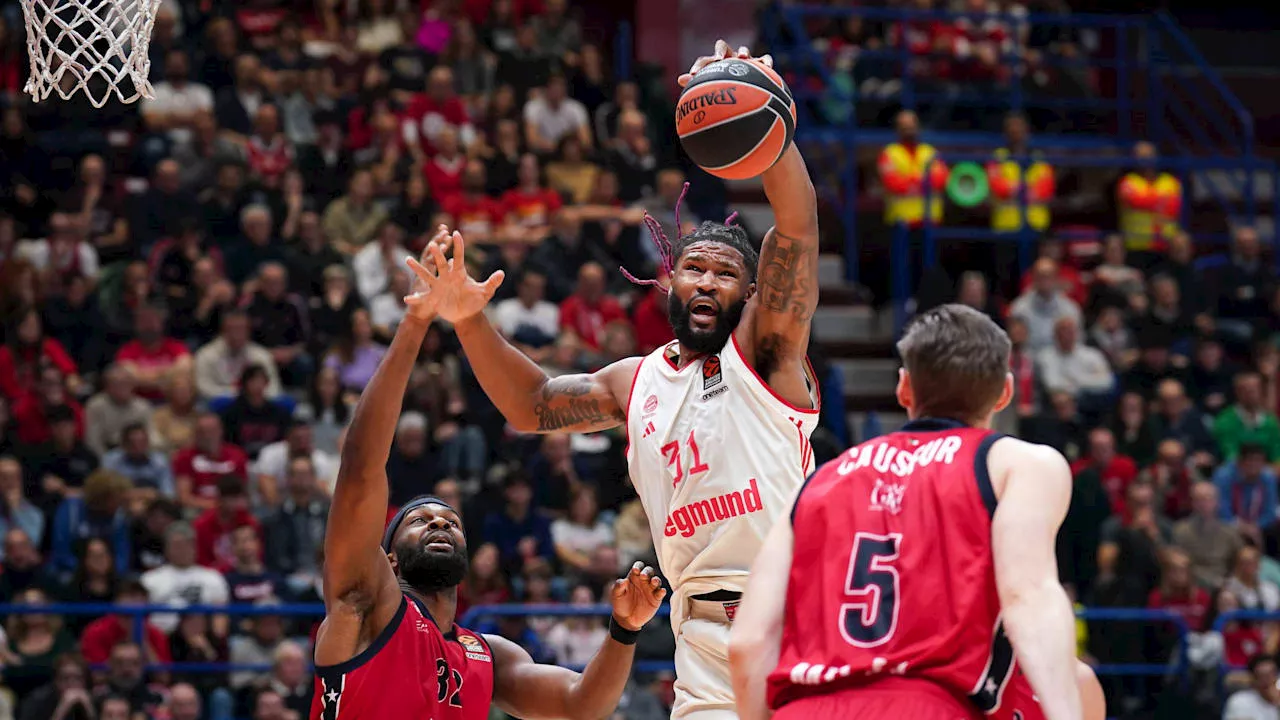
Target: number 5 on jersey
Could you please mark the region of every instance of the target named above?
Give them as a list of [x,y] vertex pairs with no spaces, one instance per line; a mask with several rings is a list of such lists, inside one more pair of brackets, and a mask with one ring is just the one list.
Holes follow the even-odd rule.
[[879,535],[860,531],[855,537],[850,559],[845,590],[845,601],[841,607],[840,630],[845,640],[856,647],[871,648],[884,644],[892,637],[897,625],[900,579],[898,571],[893,564],[898,558],[902,534]]
[[685,477],[709,470],[709,466],[701,461],[700,452],[695,436],[695,431],[691,431],[685,443],[689,448],[692,458],[692,462],[688,470],[687,476],[683,470],[682,453],[682,444],[679,440],[669,442],[661,447],[661,452],[667,459],[667,468],[674,468],[674,475],[671,486],[676,489]]

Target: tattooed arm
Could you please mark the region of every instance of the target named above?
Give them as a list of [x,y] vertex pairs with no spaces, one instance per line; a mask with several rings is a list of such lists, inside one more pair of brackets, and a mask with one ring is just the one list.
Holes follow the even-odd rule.
[[514,428],[521,432],[592,432],[616,427],[626,420],[625,405],[640,357],[621,360],[593,374],[578,374],[549,378],[541,368],[502,337],[482,312],[456,323],[455,330],[475,374],[486,394]]
[[804,372],[804,361],[810,333],[810,323],[818,303],[818,274],[819,242],[816,195],[803,159],[794,144],[773,167],[762,175],[763,186],[775,216],[775,226],[765,235],[760,255],[756,294],[738,333],[748,333],[742,344],[757,371],[783,398],[800,407],[813,407]]

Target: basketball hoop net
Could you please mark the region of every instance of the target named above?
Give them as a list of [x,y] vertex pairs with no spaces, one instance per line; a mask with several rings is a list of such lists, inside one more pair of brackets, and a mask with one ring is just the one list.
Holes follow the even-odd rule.
[[113,94],[123,104],[154,96],[148,78],[150,66],[149,43],[160,0],[22,0],[31,70],[25,89],[37,102],[46,99],[55,91],[64,101],[82,89],[94,107],[101,108]]

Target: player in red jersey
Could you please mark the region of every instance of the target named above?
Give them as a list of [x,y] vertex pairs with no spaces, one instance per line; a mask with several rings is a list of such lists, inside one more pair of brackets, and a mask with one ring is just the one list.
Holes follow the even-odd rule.
[[630,674],[637,632],[655,613],[665,593],[651,568],[636,567],[613,587],[610,635],[581,674],[558,667],[535,664],[525,650],[504,638],[473,633],[456,625],[457,586],[467,574],[467,550],[458,513],[438,498],[422,497],[405,505],[384,529],[389,491],[385,468],[408,379],[434,312],[425,303],[411,307],[355,410],[343,454],[326,533],[323,591],[327,614],[315,641],[316,685],[310,720],[485,720],[492,705],[520,718],[598,718],[608,716],[616,706]]
[[896,394],[911,420],[901,431],[863,443],[818,469],[800,490],[789,522],[776,523],[756,563],[731,635],[730,662],[739,712],[744,719],[822,717],[930,720],[975,720],[985,715],[998,720],[1101,720],[1104,712],[1096,679],[1076,658],[1073,608],[1057,578],[1054,545],[1071,496],[1071,474],[1059,452],[991,432],[990,420],[1013,396],[1009,338],[989,317],[962,305],[946,305],[919,316],[897,346],[904,362]]

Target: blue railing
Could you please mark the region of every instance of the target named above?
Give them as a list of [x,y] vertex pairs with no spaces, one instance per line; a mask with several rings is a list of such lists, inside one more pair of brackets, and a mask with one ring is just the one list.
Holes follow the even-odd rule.
[[[271,606],[249,605],[198,605],[186,606],[152,605],[121,606],[103,603],[55,603],[43,605],[0,604],[0,617],[19,614],[78,616],[101,616],[112,615],[135,620],[158,614],[200,614],[246,617],[272,616],[321,619],[325,613],[323,604],[286,604]],[[1186,676],[1186,635],[1188,630],[1180,615],[1168,611],[1139,609],[1090,608],[1077,611],[1077,616],[1087,620],[1172,624],[1178,631],[1178,653],[1173,663],[1105,664],[1093,667],[1097,674],[1107,676]],[[580,616],[608,617],[612,611],[611,605],[603,604],[581,606],[561,604],[503,604],[472,607],[464,614],[459,623],[466,627],[473,627],[482,619],[495,617]],[[148,664],[148,671],[166,671],[199,674],[243,671],[268,672],[272,666],[263,664],[197,663]],[[674,671],[673,661],[643,661],[634,665],[637,672]],[[140,645],[145,641],[145,624],[134,621],[132,640]],[[659,608],[658,618],[669,616],[669,605],[665,604]],[[1280,619],[1280,614],[1270,614],[1268,619]]]
[[[932,104],[1002,111],[1046,110],[1104,115],[1106,140],[1083,142],[1062,137],[1053,141],[1054,146],[1125,147],[1137,138],[1156,141],[1171,155],[1222,161],[1212,169],[1230,173],[1201,173],[1197,176],[1208,196],[1229,218],[1241,214],[1248,223],[1256,219],[1253,169],[1271,169],[1254,166],[1255,131],[1252,116],[1173,19],[1163,12],[1140,16],[1080,14],[1039,14],[998,16],[1015,37],[1023,37],[1033,28],[1058,28],[1087,37],[1089,48],[1070,58],[1043,51],[1036,61],[1039,66],[1095,75],[1081,96],[1066,97],[1047,92],[1028,92],[1022,81],[1032,69],[1022,49],[1000,53],[998,65],[1004,76],[985,92],[969,90],[961,82],[958,94],[932,94],[910,64],[929,55],[915,55],[903,40],[905,33],[889,34],[881,47],[860,49],[853,68],[837,70],[817,47],[806,26],[811,20],[844,21],[853,18],[890,27],[930,21],[987,20],[991,15],[843,6],[775,5],[766,10],[760,33],[780,70],[790,77],[800,119],[796,140],[806,149],[820,192],[838,209],[843,225],[847,279],[858,280],[857,206],[859,194],[856,160],[858,147],[881,146],[893,141],[892,131],[859,114],[868,101],[881,110],[890,102],[883,97],[864,97],[858,69],[869,67],[900,85],[891,103],[915,110]],[[938,138],[937,145],[978,148],[999,146],[1001,138],[989,132],[966,132]],[[823,112],[825,106],[842,112]]]

